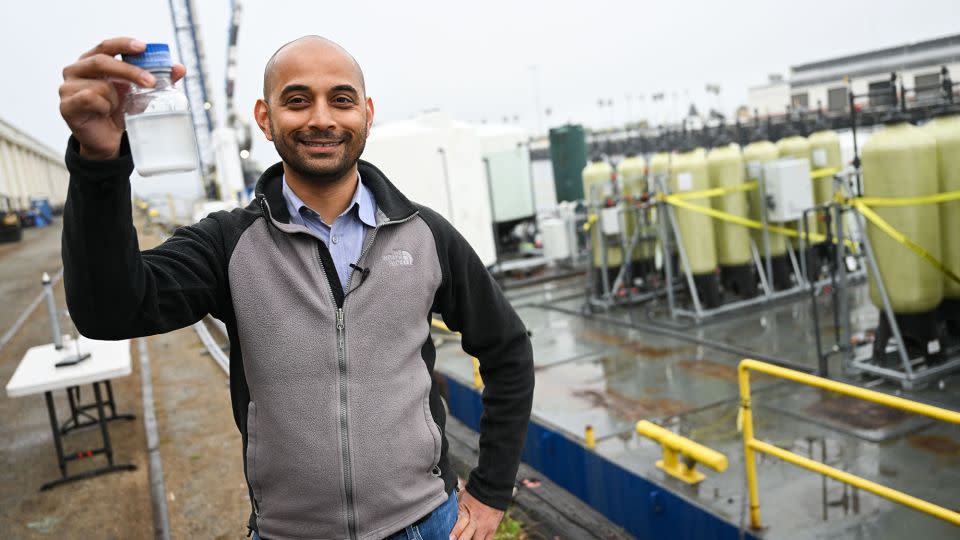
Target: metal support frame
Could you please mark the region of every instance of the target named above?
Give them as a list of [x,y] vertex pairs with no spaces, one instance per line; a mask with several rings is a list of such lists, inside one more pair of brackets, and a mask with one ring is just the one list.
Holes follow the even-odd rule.
[[[598,217],[592,227],[599,227],[598,231],[591,231],[591,235],[598,234],[601,268],[600,282],[602,290],[596,295],[588,294],[587,305],[605,310],[620,305],[630,305],[640,303],[672,293],[674,291],[659,289],[635,292],[628,286],[622,296],[616,294],[627,278],[627,269],[628,261],[632,261],[632,254],[641,240],[656,240],[660,235],[644,236],[639,225],[628,240],[625,236],[626,226],[626,215],[630,212],[636,213],[637,223],[642,222],[642,212],[660,203],[645,203],[638,207],[623,208],[618,204],[617,217],[620,228],[622,261],[620,270],[611,284],[610,280],[607,253],[608,242],[603,230],[603,213],[596,196],[596,183],[591,188],[589,203],[590,212]],[[591,291],[595,280],[592,273],[598,269],[593,266],[593,241],[590,237],[590,267],[589,278]],[[672,289],[674,287],[664,287],[664,289]],[[673,280],[667,279],[668,285]]]
[[[693,312],[676,306],[675,300],[668,295],[668,302],[672,319],[682,316],[691,318],[698,322],[723,314],[728,314],[762,304],[783,300],[808,292],[815,298],[818,291],[828,284],[835,285],[833,278],[817,280],[814,284],[808,281],[806,275],[806,257],[802,256],[807,248],[804,239],[808,231],[807,216],[809,212],[833,206],[829,205],[805,210],[798,224],[801,242],[799,246],[801,255],[799,258],[790,241],[785,242],[788,255],[797,284],[792,288],[780,291],[772,290],[772,256],[770,252],[770,234],[768,226],[768,210],[765,204],[760,207],[763,238],[765,264],[761,264],[757,246],[751,241],[754,262],[765,294],[752,298],[729,303],[715,308],[705,309],[701,307],[683,245],[682,234],[678,226],[672,205],[666,204],[673,227],[673,235],[682,259],[694,308]],[[848,276],[844,271],[843,281],[864,279],[866,272],[857,272]],[[758,184],[761,201],[765,200],[765,184],[761,180]],[[665,227],[661,227],[661,235],[666,243],[668,234]],[[843,243],[843,234],[837,234],[838,242]],[[844,306],[843,311],[849,309]]]
[[911,359],[895,316],[883,277],[879,269],[870,240],[867,234],[865,220],[860,212],[855,212],[855,224],[861,238],[865,258],[872,273],[883,304],[881,308],[882,314],[887,318],[895,344],[897,354],[900,358],[901,370],[884,367],[876,364],[872,354],[866,358],[854,358],[851,362],[851,367],[862,372],[869,373],[900,383],[903,389],[910,390],[929,381],[942,377],[960,368],[960,356],[933,367],[924,367],[919,370],[914,368],[923,363],[923,358]]
[[[100,420],[86,412],[97,408],[96,402],[87,404],[81,404],[80,389],[79,385],[66,388],[70,410],[70,418],[60,426],[60,432],[64,435],[74,430],[98,424]],[[104,419],[108,422],[118,420],[132,420],[137,417],[132,414],[117,414],[115,401],[111,383],[108,379],[104,384],[108,398],[102,403],[109,408],[111,414]],[[80,421],[80,416],[86,417],[87,421]]]
[[[109,418],[105,415],[104,402],[100,387],[101,382],[92,383],[95,399],[95,403],[89,407],[96,408],[96,420],[82,425],[99,425],[103,447],[85,450],[74,453],[66,454],[64,450],[61,434],[61,428],[58,422],[52,391],[44,392],[60,473],[60,478],[44,483],[39,490],[44,491],[68,483],[113,472],[137,470],[135,464],[115,464],[112,445],[108,430],[107,421],[114,419],[120,419],[115,414]],[[99,468],[71,475],[67,473],[67,466],[69,462],[93,457],[98,455],[105,455],[107,460],[107,465]],[[112,405],[112,388],[108,391]],[[72,429],[83,426],[74,426]],[[73,409],[72,414],[77,412]],[[73,403],[71,398],[71,408]]]
[[[827,282],[808,283],[799,268],[790,242],[786,242],[797,283],[793,288],[775,292],[764,284],[765,294],[751,298],[728,303],[714,308],[704,309],[701,304],[683,243],[682,233],[679,228],[674,207],[666,203],[660,203],[667,207],[666,211],[673,229],[673,235],[683,266],[693,305],[693,311],[678,307],[672,295],[668,295],[669,310],[673,319],[684,316],[699,322],[724,314],[728,314],[760,305],[790,298],[801,294],[809,288],[818,289]],[[763,284],[772,282],[772,263],[769,248],[769,231],[765,226],[764,231],[765,254],[767,265],[766,272],[756,257],[754,262]],[[763,223],[767,223],[767,212],[765,206],[761,211]],[[665,227],[661,227],[661,235],[667,235]],[[669,240],[664,236],[662,243],[666,244]]]

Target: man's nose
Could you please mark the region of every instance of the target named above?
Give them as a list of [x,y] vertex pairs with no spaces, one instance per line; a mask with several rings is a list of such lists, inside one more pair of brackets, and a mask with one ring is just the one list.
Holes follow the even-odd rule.
[[309,127],[323,130],[336,129],[336,124],[330,106],[325,102],[318,102],[313,106],[309,120]]

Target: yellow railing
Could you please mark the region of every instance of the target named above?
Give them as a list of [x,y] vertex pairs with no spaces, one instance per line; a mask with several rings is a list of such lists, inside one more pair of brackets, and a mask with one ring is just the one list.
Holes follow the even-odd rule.
[[754,438],[749,375],[750,370],[845,395],[946,422],[960,425],[960,413],[873,391],[762,362],[745,358],[739,365],[739,381],[741,402],[739,422],[742,428],[747,480],[748,484],[751,527],[757,529],[761,527],[755,456],[754,452],[763,452],[793,464],[824,475],[944,520],[960,526],[960,513],[951,510],[801,456],[760,440]]
[[[482,389],[484,385],[482,379],[480,372],[480,364],[478,359],[472,356],[473,384],[475,389]],[[460,333],[452,330],[442,321],[435,320],[431,320],[431,326],[441,331],[455,335],[460,335]]]

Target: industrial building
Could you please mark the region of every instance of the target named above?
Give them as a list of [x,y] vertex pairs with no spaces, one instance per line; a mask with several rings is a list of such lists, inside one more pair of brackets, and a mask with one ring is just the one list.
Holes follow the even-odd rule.
[[21,210],[30,208],[32,199],[47,198],[52,206],[62,206],[66,196],[68,175],[61,152],[56,151],[28,134],[0,118],[0,198],[8,198],[15,209]]
[[849,109],[849,92],[859,95],[870,94],[870,106],[889,105],[890,74],[895,73],[906,86],[917,89],[916,96],[908,96],[908,102],[927,100],[937,98],[942,81],[941,70],[945,66],[950,73],[960,73],[960,34],[948,36],[792,66],[786,79],[772,74],[768,83],[750,88],[748,95],[748,106],[763,115],[781,115],[790,110],[815,111],[821,109],[830,113],[843,113]]

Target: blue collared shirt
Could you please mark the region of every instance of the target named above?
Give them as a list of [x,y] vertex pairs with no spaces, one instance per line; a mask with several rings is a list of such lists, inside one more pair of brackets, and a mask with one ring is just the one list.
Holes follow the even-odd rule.
[[358,174],[357,188],[351,201],[345,210],[334,221],[332,225],[325,224],[318,213],[306,205],[294,192],[283,177],[282,191],[290,217],[290,223],[304,226],[320,237],[328,247],[342,287],[346,293],[349,275],[353,272],[349,264],[358,262],[367,231],[376,226],[375,216],[376,204],[372,193],[363,183]]

